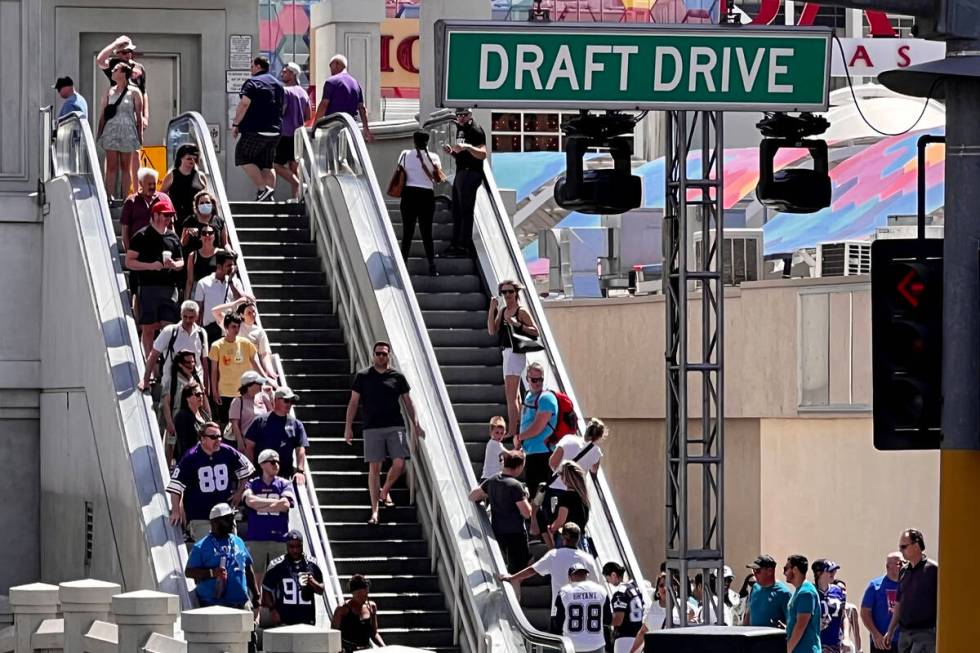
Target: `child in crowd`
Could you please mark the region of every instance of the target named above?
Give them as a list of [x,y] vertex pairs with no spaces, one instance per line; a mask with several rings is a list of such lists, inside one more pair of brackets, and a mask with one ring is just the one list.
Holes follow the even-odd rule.
[[481,478],[481,482],[487,479],[492,478],[499,474],[501,471],[500,455],[505,451],[502,441],[506,433],[506,420],[501,416],[494,416],[489,420],[490,438],[486,447],[484,463]]

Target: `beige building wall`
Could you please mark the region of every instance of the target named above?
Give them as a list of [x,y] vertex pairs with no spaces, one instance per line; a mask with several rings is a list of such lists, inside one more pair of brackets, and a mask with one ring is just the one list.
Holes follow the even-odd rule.
[[[831,556],[843,565],[841,577],[849,581],[852,601],[858,602],[868,579],[881,573],[885,555],[896,547],[899,532],[910,525],[924,529],[931,556],[938,553],[938,452],[879,452],[873,448],[871,413],[870,288],[867,277],[758,282],[727,290],[725,302],[726,502],[726,557],[741,582],[747,562],[763,550],[778,558],[800,551],[812,559]],[[597,300],[554,301],[544,304],[583,414],[601,417],[612,429],[603,465],[634,546],[648,576],[656,571],[663,558],[665,506],[664,429],[664,301],[662,296]],[[700,324],[693,322],[689,334],[692,355],[698,356]],[[692,374],[691,415],[697,415],[701,388]],[[699,316],[700,304],[692,300],[689,314]],[[700,515],[692,513],[692,523],[700,527]]]

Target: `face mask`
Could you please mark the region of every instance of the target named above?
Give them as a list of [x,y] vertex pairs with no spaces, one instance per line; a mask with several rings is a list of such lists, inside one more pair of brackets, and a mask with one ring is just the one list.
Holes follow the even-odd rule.
[[209,203],[202,203],[198,205],[199,212],[203,215],[210,215],[213,209],[213,205]]

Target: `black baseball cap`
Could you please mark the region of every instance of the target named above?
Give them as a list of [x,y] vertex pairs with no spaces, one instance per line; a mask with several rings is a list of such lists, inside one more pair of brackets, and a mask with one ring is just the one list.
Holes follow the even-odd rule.
[[303,542],[304,538],[302,534],[299,530],[294,529],[289,531],[286,535],[285,541],[298,541]]
[[64,76],[58,78],[52,88],[60,91],[62,88],[69,87],[73,87],[74,85],[73,79],[69,76]]
[[775,559],[771,556],[766,554],[762,554],[755,559],[749,564],[746,567],[754,570],[762,568],[770,568],[775,569],[777,565]]
[[818,559],[811,564],[811,571],[815,573],[828,572],[832,572],[840,569],[840,565],[829,559]]

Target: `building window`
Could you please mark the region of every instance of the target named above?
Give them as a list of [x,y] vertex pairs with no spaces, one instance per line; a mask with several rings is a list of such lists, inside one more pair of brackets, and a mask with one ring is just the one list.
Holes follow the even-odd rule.
[[[491,146],[493,152],[525,152],[544,151],[557,152],[565,150],[565,139],[560,127],[562,123],[578,114],[575,113],[492,112],[491,117]],[[592,148],[596,152],[604,151],[608,148]],[[630,136],[626,138],[631,144],[634,138]]]

